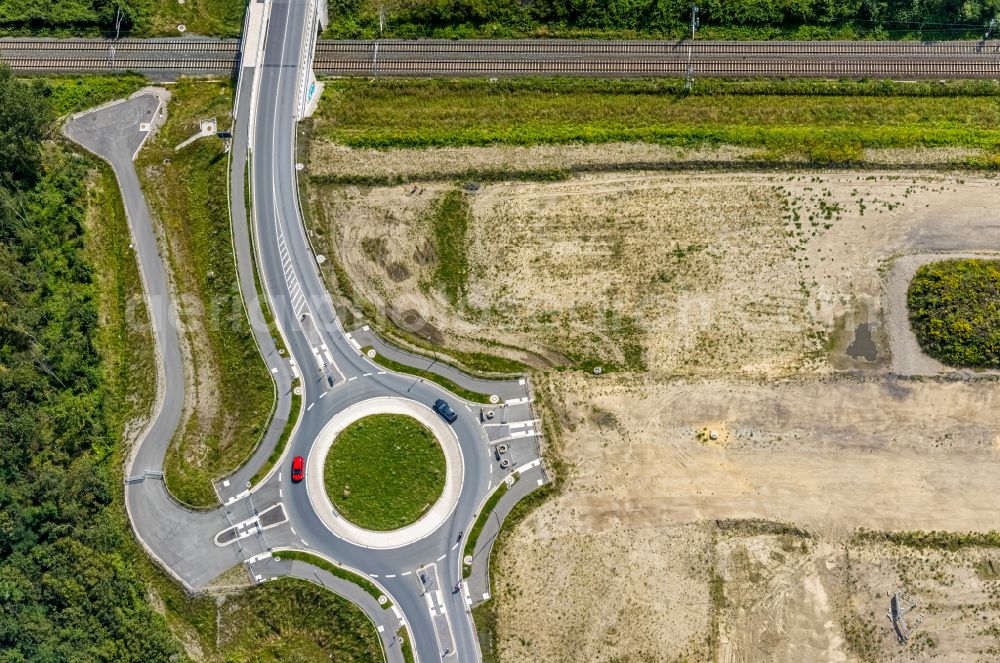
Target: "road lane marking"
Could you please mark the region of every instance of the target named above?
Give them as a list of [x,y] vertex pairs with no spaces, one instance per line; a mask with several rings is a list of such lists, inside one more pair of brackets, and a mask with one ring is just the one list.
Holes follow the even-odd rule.
[[396,574],[388,574],[384,577],[388,579],[391,578],[395,578],[396,576]]
[[439,557],[438,557],[436,561],[441,561],[445,559],[446,555],[445,556],[444,554]]
[[246,560],[246,564],[250,564],[272,557],[272,552],[265,552],[251,557]]
[[524,464],[517,468],[516,468],[515,472],[522,474],[528,470],[533,468],[541,464],[541,459],[539,458]]

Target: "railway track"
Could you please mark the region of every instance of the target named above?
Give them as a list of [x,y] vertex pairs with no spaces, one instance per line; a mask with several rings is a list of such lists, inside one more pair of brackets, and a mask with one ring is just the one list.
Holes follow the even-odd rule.
[[[904,56],[921,55],[931,57],[957,56],[978,57],[997,57],[1000,53],[1000,41],[902,42],[780,42],[633,41],[557,40],[378,40],[378,52],[383,55],[426,56],[447,56],[470,55],[512,56],[539,55],[565,57],[581,55],[649,56],[656,57],[678,54],[686,55],[689,49],[694,57],[705,56],[831,57]],[[329,54],[352,55],[374,52],[376,41],[318,41],[316,50],[317,56]]]
[[[684,76],[690,70],[695,76],[732,77],[868,77],[919,79],[962,78],[1000,78],[1000,42],[704,42],[535,40],[428,40],[418,41],[384,40],[380,41],[319,41],[315,56],[315,68],[319,74],[350,76],[469,76],[492,77],[561,75],[574,76]],[[198,38],[147,39],[103,40],[0,39],[0,57],[17,71],[42,73],[103,72],[137,70],[162,79],[184,75],[229,74],[239,58],[239,41]]]

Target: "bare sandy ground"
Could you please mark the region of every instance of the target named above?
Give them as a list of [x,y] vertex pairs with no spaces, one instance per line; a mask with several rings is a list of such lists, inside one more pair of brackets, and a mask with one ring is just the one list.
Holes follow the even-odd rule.
[[[827,172],[813,174],[677,173],[590,174],[561,182],[488,184],[467,195],[472,210],[468,246],[470,274],[466,302],[454,309],[436,292],[429,210],[450,185],[325,189],[315,197],[324,210],[322,231],[357,289],[382,308],[428,323],[453,347],[482,350],[482,339],[523,347],[555,364],[588,358],[614,366],[638,343],[645,371],[590,376],[579,372],[552,373],[539,381],[561,430],[556,451],[568,465],[561,492],[518,525],[497,561],[498,650],[502,661],[983,661],[1000,657],[1000,580],[988,562],[1000,556],[996,548],[969,548],[953,553],[856,540],[857,529],[972,531],[997,529],[1000,506],[1000,382],[991,379],[901,378],[893,374],[886,308],[901,306],[905,289],[886,287],[894,262],[907,256],[994,251],[999,247],[995,209],[1000,193],[992,177],[946,174]],[[885,614],[892,591],[906,591],[920,602],[925,619],[908,645],[898,645]],[[873,335],[866,351],[860,329]]]
[[[974,570],[982,559],[1000,559],[999,549],[968,549],[960,555],[877,544],[851,543],[856,529],[969,531],[996,529],[1000,500],[994,488],[1000,467],[1000,383],[832,379],[760,383],[654,381],[628,377],[561,375],[550,379],[564,429],[562,455],[571,466],[562,493],[521,522],[498,561],[501,660],[564,661],[571,640],[582,647],[577,660],[735,661],[992,660],[1000,647],[1000,628],[987,632],[970,614],[995,616],[1000,583]],[[914,594],[928,616],[906,648],[897,643],[885,615],[891,590]],[[752,527],[716,531],[716,521],[760,518],[793,524],[809,536],[760,536]],[[714,576],[723,579],[725,602],[712,604]],[[537,620],[538,613],[557,615],[555,620]],[[609,632],[622,640],[612,647]],[[714,442],[704,432],[717,431]]]

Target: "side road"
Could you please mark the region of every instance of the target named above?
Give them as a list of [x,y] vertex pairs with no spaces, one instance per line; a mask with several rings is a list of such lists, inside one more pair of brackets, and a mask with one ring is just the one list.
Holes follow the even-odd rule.
[[157,401],[150,423],[126,461],[125,472],[126,480],[125,501],[133,529],[147,551],[190,590],[240,561],[233,550],[219,550],[212,565],[201,560],[194,566],[199,541],[228,526],[223,512],[195,513],[182,509],[171,500],[162,481],[164,456],[180,420],[184,393],[184,375],[178,340],[178,321],[147,205],[142,193],[133,161],[141,146],[165,111],[161,95],[145,90],[129,99],[74,116],[64,127],[65,135],[108,162],[114,170],[120,189],[140,268],[149,316],[157,352]]
[[230,152],[230,214],[233,246],[237,265],[238,280],[246,313],[256,342],[275,384],[275,408],[268,428],[254,452],[247,461],[230,476],[218,481],[215,487],[223,503],[245,490],[248,482],[268,461],[283,433],[291,413],[292,393],[296,370],[291,362],[280,353],[268,326],[257,286],[254,253],[250,232],[250,223],[245,202],[253,192],[247,190],[247,179],[252,94],[249,85],[244,86],[242,81],[253,82],[254,69],[248,66],[239,77],[240,84],[235,99],[233,135]]
[[403,350],[386,342],[366,325],[360,328],[352,330],[349,335],[360,347],[370,346],[380,355],[398,363],[435,373],[468,390],[488,395],[496,394],[504,401],[526,397],[528,393],[525,379],[486,379],[473,377],[447,364]]
[[[261,534],[242,538],[234,545],[212,545],[218,533],[231,529],[233,522],[247,522],[258,516],[250,500],[241,500],[209,512],[190,511],[171,499],[162,480],[164,455],[180,420],[184,391],[184,378],[178,340],[178,322],[170,294],[167,276],[133,162],[140,148],[155,126],[154,120],[163,117],[162,96],[155,90],[145,90],[129,98],[72,117],[63,128],[66,136],[111,164],[118,181],[142,278],[157,354],[157,400],[150,422],[126,461],[125,503],[131,525],[144,550],[192,593],[226,570],[250,559],[268,558],[267,542]],[[396,636],[397,625],[375,601],[354,584],[334,577],[303,563],[282,566],[275,560],[274,572],[285,571],[317,582],[356,603],[376,625],[389,662],[403,663],[403,655]]]

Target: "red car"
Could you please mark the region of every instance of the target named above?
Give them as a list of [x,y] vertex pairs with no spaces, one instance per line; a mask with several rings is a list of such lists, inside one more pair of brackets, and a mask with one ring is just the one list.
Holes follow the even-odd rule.
[[293,460],[291,472],[291,480],[294,482],[298,482],[302,480],[304,475],[304,458],[300,456],[296,456]]

